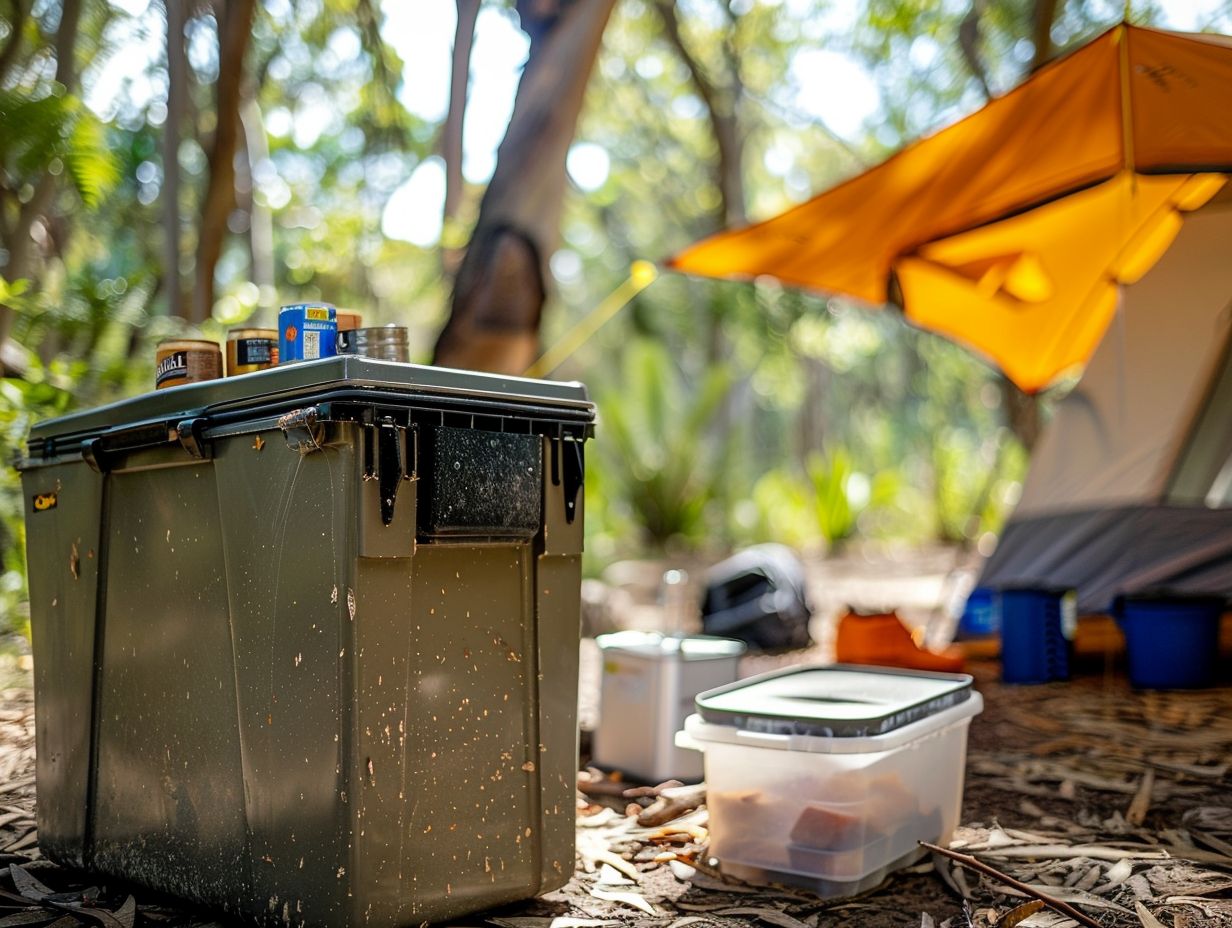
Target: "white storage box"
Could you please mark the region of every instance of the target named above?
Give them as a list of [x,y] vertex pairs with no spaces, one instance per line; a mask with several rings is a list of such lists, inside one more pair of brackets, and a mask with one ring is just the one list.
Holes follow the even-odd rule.
[[945,843],[958,823],[962,798],[968,726],[983,705],[970,676],[837,665],[773,672],[702,694],[676,742],[704,752],[712,853],[724,872],[748,881],[799,884],[827,897],[857,894],[878,884],[889,873],[923,856],[918,841]]
[[668,780],[696,781],[702,778],[702,757],[695,751],[677,748],[674,738],[691,712],[698,693],[736,681],[738,662],[746,647],[742,641],[706,636],[682,637],[635,631],[625,631],[597,637],[603,661],[599,723],[593,738],[593,763],[654,784]]

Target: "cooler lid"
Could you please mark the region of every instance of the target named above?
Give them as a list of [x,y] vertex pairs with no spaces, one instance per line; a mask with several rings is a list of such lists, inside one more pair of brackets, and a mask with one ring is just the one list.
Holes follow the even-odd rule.
[[697,710],[704,722],[761,733],[829,737],[864,737],[887,733],[933,715],[970,699],[973,678],[966,674],[949,674],[837,664],[828,666],[800,667],[768,673],[704,692],[695,698]]
[[286,364],[257,372],[154,391],[122,401],[41,422],[31,429],[28,446],[31,457],[49,457],[57,453],[72,453],[92,439],[124,430],[135,435],[141,428],[155,436],[191,419],[208,429],[254,417],[272,415],[319,403],[388,403],[436,409],[451,416],[540,423],[568,428],[571,434],[589,435],[595,411],[583,384],[546,381],[377,360],[358,356],[338,356],[318,360]]
[[679,658],[685,661],[738,658],[748,649],[745,643],[738,640],[712,636],[682,636],[632,630],[604,634],[595,639],[597,644],[603,650],[614,650],[659,659]]

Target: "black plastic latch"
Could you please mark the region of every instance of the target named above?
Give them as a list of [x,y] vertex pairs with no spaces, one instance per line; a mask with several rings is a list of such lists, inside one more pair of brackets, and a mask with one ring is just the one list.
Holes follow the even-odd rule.
[[96,436],[82,441],[81,448],[82,458],[95,473],[104,473],[108,471],[109,467],[104,451],[101,438]]
[[379,423],[377,437],[377,474],[382,522],[387,526],[392,523],[398,489],[400,484],[406,475],[403,459],[401,431],[391,418],[386,417]]
[[568,441],[562,439],[560,443],[562,447],[563,457],[563,489],[566,508],[566,520],[570,525],[574,522],[577,512],[577,497],[584,483],[584,442],[576,440]]
[[180,421],[176,426],[176,435],[181,445],[189,455],[195,459],[203,460],[211,458],[211,450],[204,436],[204,430],[207,423],[205,419],[199,417]]

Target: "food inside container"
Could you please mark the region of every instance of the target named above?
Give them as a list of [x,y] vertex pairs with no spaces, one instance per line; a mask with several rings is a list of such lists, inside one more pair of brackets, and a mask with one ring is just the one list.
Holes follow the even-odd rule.
[[801,884],[826,897],[860,893],[921,855],[918,841],[947,841],[960,812],[968,724],[983,707],[969,676],[838,666],[797,668],[761,676],[701,694],[678,742],[704,751],[713,854],[724,872],[749,881]]

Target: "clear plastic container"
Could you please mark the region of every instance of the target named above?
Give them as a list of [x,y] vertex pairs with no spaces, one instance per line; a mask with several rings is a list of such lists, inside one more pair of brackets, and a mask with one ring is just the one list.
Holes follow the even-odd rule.
[[690,716],[677,743],[703,751],[710,818],[711,852],[724,872],[748,881],[798,884],[828,897],[856,894],[878,884],[888,873],[921,857],[918,841],[946,842],[959,821],[963,785],[967,734],[971,718],[982,710],[982,697],[966,689],[962,700],[884,733],[864,736],[827,736],[756,731],[741,726],[708,722],[699,715]]

